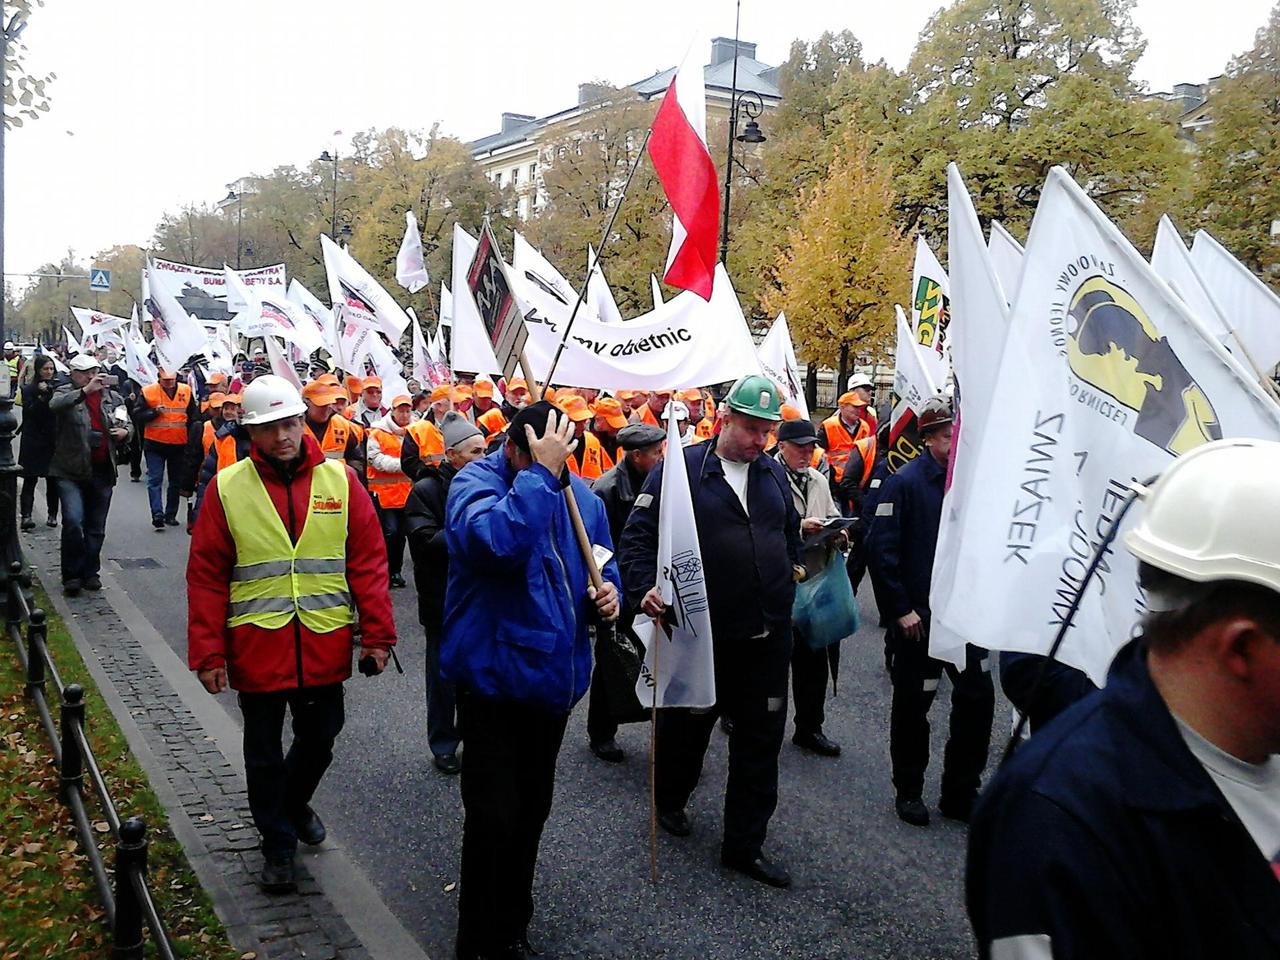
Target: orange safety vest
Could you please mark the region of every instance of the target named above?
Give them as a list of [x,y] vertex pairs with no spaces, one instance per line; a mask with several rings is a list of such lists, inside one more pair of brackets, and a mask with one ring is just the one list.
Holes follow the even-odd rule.
[[220,438],[216,436],[216,431],[211,420],[206,420],[202,437],[204,454],[206,459],[211,449],[216,445],[217,457],[215,472],[219,472],[237,462],[236,440],[234,435],[228,434]]
[[431,421],[421,420],[411,424],[405,430],[415,441],[418,447],[420,457],[424,463],[436,464],[444,460],[444,443],[441,431]]
[[875,433],[856,441],[855,446],[863,460],[863,470],[859,485],[862,489],[866,488],[872,475],[877,449],[877,443]]
[[363,425],[343,416],[335,413],[335,417],[341,417],[354,434],[358,443],[364,443],[366,435],[366,430]]
[[328,419],[323,438],[320,442],[320,447],[326,458],[340,461],[345,463],[345,454],[349,440],[355,433],[352,423],[335,414]]
[[694,436],[696,440],[701,441],[709,439],[714,436],[714,421],[709,418],[703,418],[696,423]]
[[567,464],[571,472],[585,480],[594,480],[602,476],[605,471],[613,467],[614,463],[600,443],[597,437],[588,432],[583,434],[584,448],[582,467],[579,468],[576,458],[570,454]]
[[187,410],[191,400],[191,390],[189,385],[178,383],[173,398],[168,397],[158,383],[152,383],[143,388],[142,395],[150,408],[159,408],[161,414],[145,426],[144,439],[166,444],[180,444],[186,442],[188,429]]
[[832,467],[833,477],[837,483],[841,481],[845,465],[856,442],[872,435],[870,426],[860,417],[856,434],[851,436],[837,412],[822,423],[827,441],[827,455]]
[[[371,460],[367,465],[368,486],[371,494],[375,496],[379,505],[384,509],[397,509],[405,507],[412,485],[408,477],[402,471],[386,472],[376,469]],[[374,428],[371,435],[377,439],[380,450],[388,456],[400,458],[402,446],[402,438],[379,428]]]
[[661,425],[652,411],[649,404],[646,402],[641,406],[639,414],[641,422],[648,424],[652,426],[661,427]]

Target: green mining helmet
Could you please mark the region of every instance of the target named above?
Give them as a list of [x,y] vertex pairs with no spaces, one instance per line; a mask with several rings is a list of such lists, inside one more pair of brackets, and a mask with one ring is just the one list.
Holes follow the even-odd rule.
[[730,410],[758,418],[771,421],[781,421],[781,398],[775,384],[766,377],[756,373],[739,378],[730,389],[725,399]]

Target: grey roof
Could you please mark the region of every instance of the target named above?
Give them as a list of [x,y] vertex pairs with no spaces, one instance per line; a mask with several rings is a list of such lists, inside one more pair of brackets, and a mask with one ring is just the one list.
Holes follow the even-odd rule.
[[[506,146],[517,144],[531,137],[541,128],[561,118],[574,114],[581,106],[577,105],[557,113],[514,126],[507,130],[472,141],[468,145],[473,157],[488,153]],[[761,97],[777,101],[782,98],[778,85],[778,68],[745,56],[738,56],[737,90],[758,93]],[[664,93],[672,81],[677,68],[672,67],[628,86],[647,101]],[[704,82],[707,88],[728,91],[732,89],[733,58],[729,58],[722,63],[704,66]]]

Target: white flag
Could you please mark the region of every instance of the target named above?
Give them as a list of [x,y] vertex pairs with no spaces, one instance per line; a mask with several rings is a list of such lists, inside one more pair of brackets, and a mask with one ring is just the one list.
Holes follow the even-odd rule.
[[408,384],[403,375],[403,366],[396,358],[385,342],[374,333],[367,340],[368,354],[382,383],[384,403],[388,408],[395,397],[409,394]]
[[[953,594],[966,600],[950,606],[949,625],[958,636],[988,649],[1045,653],[1065,616],[1097,545],[1118,513],[1134,481],[1144,481],[1163,470],[1178,455],[1221,436],[1280,439],[1280,412],[1108,219],[1060,167],[1048,176],[1029,236],[1019,288],[987,418],[974,458],[971,488],[977,491],[960,522]],[[1145,606],[1136,581],[1136,560],[1117,544],[1107,553],[1061,648],[1060,657],[1101,683],[1116,649],[1126,641]]]
[[397,342],[409,322],[408,316],[394,299],[346,250],[342,249],[323,233],[320,238],[332,303],[336,307],[341,304],[345,314],[358,316],[377,326],[391,339]]
[[785,313],[779,313],[766,336],[757,349],[761,367],[764,373],[779,386],[784,401],[798,408],[804,419],[809,419],[810,415],[804,394],[804,387],[798,367]]
[[661,289],[661,285],[656,276],[657,275],[651,274],[651,293],[653,301],[654,310],[656,311],[664,305],[665,301]]
[[443,384],[448,384],[452,382],[452,374],[442,336],[443,323],[437,325],[428,344],[428,354],[432,365],[429,374],[432,386]]
[[148,355],[149,348],[140,335],[136,338],[131,335],[125,338],[125,356],[130,378],[145,386],[158,381],[158,375],[156,367]]
[[897,325],[897,340],[895,350],[894,391],[912,413],[919,415],[925,403],[939,394],[939,385],[934,379],[926,358],[929,351],[919,343],[911,329],[902,306],[895,305]]
[[1008,301],[986,246],[974,206],[955,163],[948,165],[950,301],[949,338],[957,388],[950,482],[944,497],[931,582],[930,605],[931,615],[930,644],[934,650],[954,651],[953,659],[963,661],[966,638],[952,629],[951,605],[968,603],[968,598],[954,592],[954,582],[960,554],[959,534],[974,491],[977,450],[989,413],[994,386],[1008,330]]
[[129,318],[119,317],[80,307],[72,307],[71,310],[79,324],[83,334],[96,336],[106,332],[113,331],[130,323]]
[[453,308],[453,302],[452,295],[448,287],[441,281],[440,290],[440,295],[438,327],[450,327],[452,324]]
[[647,626],[637,623],[636,630],[645,645],[645,657],[635,691],[643,706],[708,708],[716,703],[712,633],[703,565],[678,423],[675,418],[669,419],[667,453],[662,467],[657,558],[658,585],[669,611],[660,624],[649,621]]
[[286,380],[301,392],[303,385],[296,371],[285,358],[275,337],[271,335],[266,335],[262,337],[267,355],[273,374]]
[[397,255],[396,264],[396,280],[400,285],[408,290],[410,294],[416,293],[430,282],[425,264],[421,238],[414,213],[410,210],[406,212],[406,231]]
[[63,324],[63,329],[69,353],[78,354],[84,352],[81,341]]
[[310,314],[297,304],[287,298],[264,292],[260,289],[246,284],[236,272],[224,266],[229,299],[243,300],[247,307],[231,319],[230,327],[246,338],[277,336],[295,345],[308,355],[323,346],[323,338]]
[[295,278],[290,281],[286,295],[289,300],[300,307],[308,316],[320,335],[323,347],[333,358],[338,355],[337,338],[334,320],[334,311],[326,306]]
[[996,274],[1009,304],[1016,298],[1022,266],[1024,251],[1022,246],[998,221],[992,221],[987,249]]
[[416,316],[412,316],[412,341],[413,375],[424,387],[433,383],[434,364],[420,322]]
[[[585,307],[603,323],[618,323],[623,319],[600,265],[596,263],[596,255],[593,245],[588,246],[588,265],[589,275]],[[594,263],[595,269],[591,270]]]
[[932,381],[939,386],[947,382],[950,366],[947,326],[950,318],[948,277],[923,236],[918,236],[913,271],[911,295],[911,331],[922,348],[921,358],[928,370]]
[[[166,370],[176,373],[192,355],[203,354],[206,344],[206,337],[203,327],[183,309],[163,282],[148,278],[149,295],[144,303],[152,328],[153,342],[158,358]],[[149,265],[147,271],[149,275],[154,267]]]
[[1270,374],[1280,361],[1280,297],[1231,254],[1214,238],[1203,230],[1196,233],[1191,254],[1192,262],[1222,314],[1232,325],[1234,335],[1254,367],[1264,374]]
[[1229,325],[1200,276],[1182,239],[1170,218],[1166,215],[1159,220],[1151,258],[1151,265],[1154,271],[1169,284],[1197,318],[1221,343],[1239,357],[1240,348],[1231,332]]

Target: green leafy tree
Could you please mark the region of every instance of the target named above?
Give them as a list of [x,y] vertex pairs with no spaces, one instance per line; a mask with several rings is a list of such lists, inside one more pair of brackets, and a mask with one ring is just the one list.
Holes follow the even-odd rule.
[[1211,124],[1199,158],[1194,199],[1199,212],[1197,220],[1254,270],[1275,277],[1280,273],[1280,248],[1269,234],[1272,222],[1280,218],[1280,5],[1257,34],[1253,48],[1233,61],[1219,87],[1210,93]]
[[799,357],[810,362],[844,369],[850,356],[881,353],[893,330],[893,305],[905,292],[910,274],[911,245],[899,230],[892,170],[873,155],[866,139],[849,130],[835,145],[828,176],[804,192],[795,221],[773,271],[775,283],[765,293],[765,306],[771,313],[786,312]]
[[[4,121],[6,128],[21,127],[25,120],[35,120],[50,109],[49,88],[57,76],[51,72],[42,76],[37,75],[30,70],[27,64],[29,49],[21,39],[8,43],[5,59],[4,94]],[[20,24],[29,21],[35,9],[44,5],[44,0],[6,0],[0,7],[0,29],[10,23]]]

